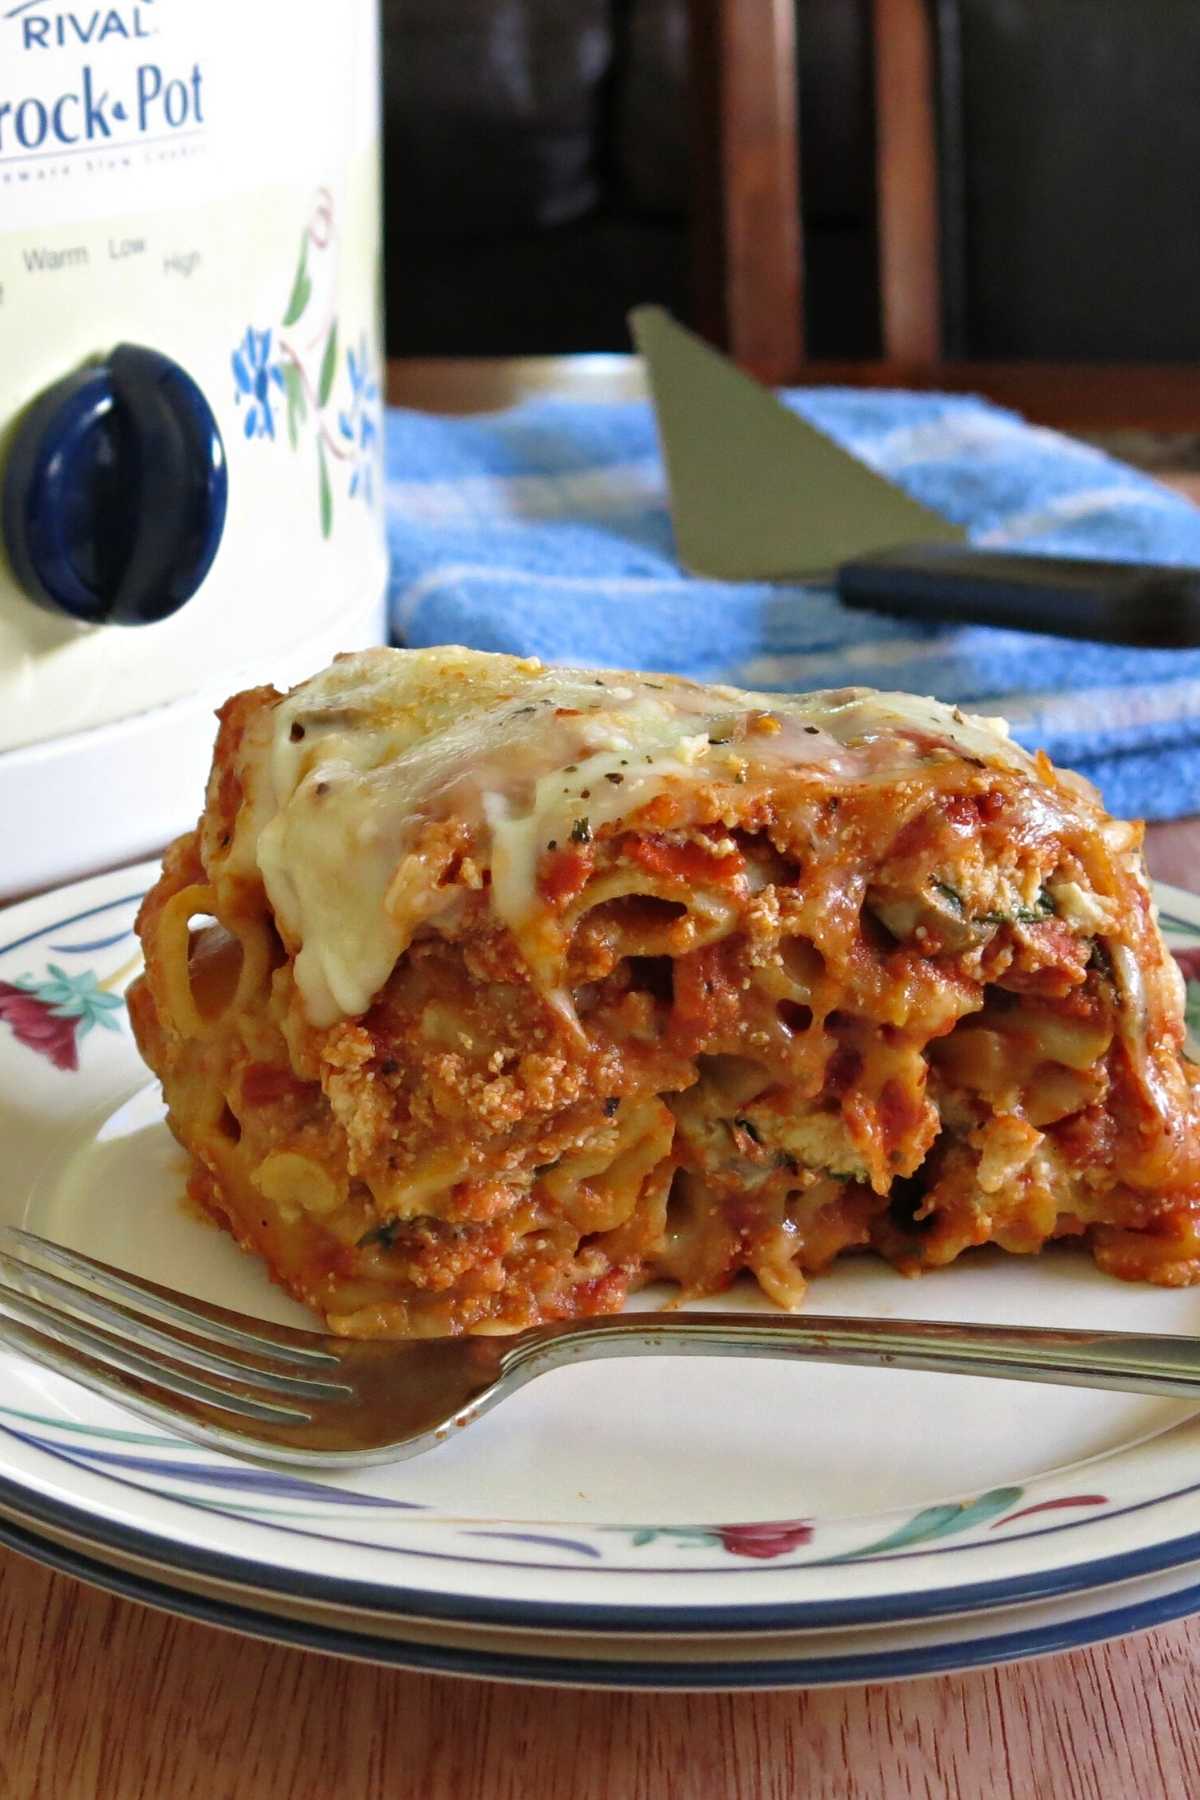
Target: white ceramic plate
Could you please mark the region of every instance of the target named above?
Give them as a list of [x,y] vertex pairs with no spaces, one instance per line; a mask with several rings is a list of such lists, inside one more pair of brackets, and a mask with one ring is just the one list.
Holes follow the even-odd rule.
[[[1054,1600],[1074,1628],[1105,1636],[1127,1603],[1098,1591],[1199,1560],[1200,1415],[1175,1402],[946,1376],[671,1358],[591,1365],[545,1377],[430,1457],[320,1482],[208,1454],[162,1434],[14,1355],[5,1355],[0,1424],[0,1514],[7,1532],[139,1583],[239,1613],[289,1620],[308,1633],[418,1632],[414,1621],[434,1621],[442,1642],[496,1631],[536,1647],[575,1633],[583,1657],[603,1636],[642,1634],[660,1659],[672,1638],[692,1660],[702,1640],[749,1679],[760,1658],[745,1649],[757,1636],[864,1630],[882,1657],[897,1643],[874,1630]],[[226,1237],[182,1210],[183,1164],[130,1040],[119,994],[136,965],[131,921],[150,866],[83,883],[0,914],[0,1213],[107,1259],[249,1312],[311,1324]],[[1129,1286],[1098,1275],[1086,1258],[1066,1249],[1024,1262],[989,1252],[913,1283],[872,1261],[850,1262],[814,1286],[818,1310],[1178,1331],[1200,1328],[1200,1293]],[[1171,890],[1161,897],[1171,941],[1200,950],[1200,902]],[[962,1627],[955,1667],[972,1659],[961,1646],[1014,1633],[980,1620]]]
[[191,1571],[161,1569],[118,1551],[94,1555],[51,1526],[36,1534],[0,1519],[0,1541],[91,1583],[159,1608],[271,1641],[427,1672],[548,1685],[663,1690],[730,1690],[845,1685],[975,1669],[1053,1654],[1169,1623],[1200,1610],[1200,1569],[1195,1565],[1080,1594],[948,1618],[833,1630],[748,1635],[611,1635],[517,1631],[358,1612],[276,1594],[263,1597]]

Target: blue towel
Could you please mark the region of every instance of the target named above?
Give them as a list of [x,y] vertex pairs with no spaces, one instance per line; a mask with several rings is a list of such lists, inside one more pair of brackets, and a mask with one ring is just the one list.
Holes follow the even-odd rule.
[[[1200,651],[1130,649],[989,628],[924,624],[844,609],[826,586],[776,583],[729,584],[688,577],[676,563],[652,416],[646,404],[609,405],[540,400],[497,414],[452,419],[396,410],[388,414],[386,442],[392,626],[396,641],[418,647],[450,642],[561,661],[664,670],[756,688],[797,690],[856,684],[928,694],[1009,718],[1016,737],[1096,781],[1113,813],[1162,819],[1200,812]],[[971,397],[819,389],[786,396],[800,413],[864,461],[969,530],[978,545],[1200,565],[1200,508],[1098,451]]]

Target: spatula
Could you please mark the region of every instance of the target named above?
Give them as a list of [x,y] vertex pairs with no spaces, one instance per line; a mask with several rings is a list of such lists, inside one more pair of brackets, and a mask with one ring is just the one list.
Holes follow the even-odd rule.
[[1173,647],[1200,646],[1200,569],[982,550],[968,545],[965,531],[862,463],[657,306],[644,306],[630,314],[634,341],[647,366],[668,482],[679,561],[696,575],[728,580],[801,580],[832,576],[844,604],[932,620],[988,625],[1131,645]]

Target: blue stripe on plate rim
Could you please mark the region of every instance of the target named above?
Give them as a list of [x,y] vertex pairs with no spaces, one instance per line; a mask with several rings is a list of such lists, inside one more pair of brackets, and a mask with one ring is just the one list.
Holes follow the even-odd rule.
[[[910,1621],[1065,1595],[1173,1568],[1200,1559],[1200,1532],[1152,1546],[1028,1576],[965,1584],[882,1600],[799,1601],[721,1608],[719,1624],[708,1606],[620,1607],[604,1604],[483,1599],[305,1573],[305,1593],[321,1592],[327,1600],[383,1613],[525,1628],[724,1634]],[[0,1497],[18,1517],[37,1517],[82,1537],[152,1559],[164,1567],[203,1570],[245,1587],[290,1592],[297,1576],[261,1562],[180,1544],[134,1527],[116,1525],[67,1504],[34,1495],[9,1478],[0,1475]],[[421,1560],[514,1569],[562,1569],[563,1565],[363,1542],[363,1547]],[[140,903],[141,891],[126,892],[34,929],[0,946],[0,956],[115,909]],[[256,1520],[251,1513],[160,1488],[150,1490],[159,1499],[227,1517],[241,1524],[303,1537],[319,1536],[277,1518]],[[25,1436],[8,1424],[0,1429],[59,1461],[87,1467],[115,1485],[144,1493],[143,1487],[53,1441]],[[1035,1528],[1020,1537],[1051,1536],[1167,1502],[1194,1490],[1189,1486],[1095,1515]],[[691,1574],[695,1565],[617,1567],[606,1561],[601,1565],[574,1564],[572,1572]],[[793,1566],[777,1563],[704,1568],[705,1575],[756,1575]],[[1167,932],[1200,938],[1200,928],[1185,917],[1163,913],[1162,922]],[[948,1545],[922,1545],[917,1554],[947,1556],[978,1549],[977,1541]],[[115,879],[110,876],[79,883],[72,890],[82,897]],[[102,946],[93,942],[54,946],[59,953],[90,952]],[[130,935],[128,926],[104,939],[104,949]],[[504,1540],[503,1531],[476,1531],[471,1536]],[[516,1541],[549,1542],[526,1531],[514,1535]],[[803,1565],[820,1567],[850,1559],[839,1556]],[[912,1554],[899,1552],[870,1560],[909,1560]],[[144,872],[139,868],[124,872],[133,880]]]
[[415,1644],[283,1617],[179,1589],[94,1561],[70,1547],[51,1543],[0,1518],[0,1543],[52,1568],[110,1592],[203,1623],[224,1627],[258,1639],[414,1670],[512,1682],[624,1690],[765,1690],[869,1683],[983,1668],[1079,1649],[1104,1640],[1169,1624],[1200,1610],[1200,1585],[1082,1617],[954,1642],[887,1651],[702,1665],[662,1661],[599,1661]]
[[[113,1521],[29,1490],[0,1475],[0,1508],[21,1520],[64,1530],[83,1540],[144,1558],[163,1568],[212,1576],[252,1590],[293,1594],[300,1585],[306,1598],[395,1617],[414,1616],[464,1624],[507,1625],[517,1629],[623,1633],[698,1633],[708,1636],[910,1622],[1071,1595],[1200,1561],[1200,1531],[1146,1548],[1031,1575],[903,1594],[891,1599],[851,1599],[827,1602],[797,1601],[722,1607],[717,1617],[711,1606],[622,1606],[588,1603],[489,1599],[296,1571],[181,1542]],[[517,1569],[539,1566],[521,1561],[397,1547],[397,1554],[417,1559]],[[762,1567],[705,1570],[706,1576],[767,1574]],[[274,1522],[260,1528],[303,1536]],[[224,1514],[246,1526],[260,1523],[237,1514]],[[134,1486],[119,1477],[105,1476],[122,1487]],[[923,1554],[948,1554],[948,1547]],[[647,1569],[643,1573],[685,1572]]]
[[[144,888],[135,892],[121,895],[30,931],[0,946],[0,955],[22,948],[56,932],[122,906],[139,905],[144,897]],[[59,953],[84,953],[110,947],[132,933],[132,924],[102,939],[79,944],[50,946]],[[91,882],[79,885],[89,887]]]

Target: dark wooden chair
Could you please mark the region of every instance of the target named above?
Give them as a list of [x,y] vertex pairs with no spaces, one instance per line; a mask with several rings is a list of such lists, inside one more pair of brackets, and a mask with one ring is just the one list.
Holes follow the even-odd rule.
[[692,219],[694,316],[699,329],[757,375],[777,381],[794,375],[804,358],[803,286],[798,103],[794,0],[690,0],[692,131],[695,184]]
[[1043,422],[1083,431],[1141,428],[1161,432],[1190,432],[1200,427],[1200,366],[1187,364],[964,360],[944,354],[934,0],[871,0],[875,78],[876,187],[881,355],[877,360],[843,363],[815,362],[805,354],[804,256],[800,203],[803,180],[797,98],[796,14],[803,20],[804,0],[691,0],[697,182],[695,280],[699,328],[756,374],[770,380],[841,381],[866,385],[932,386],[982,392]]

